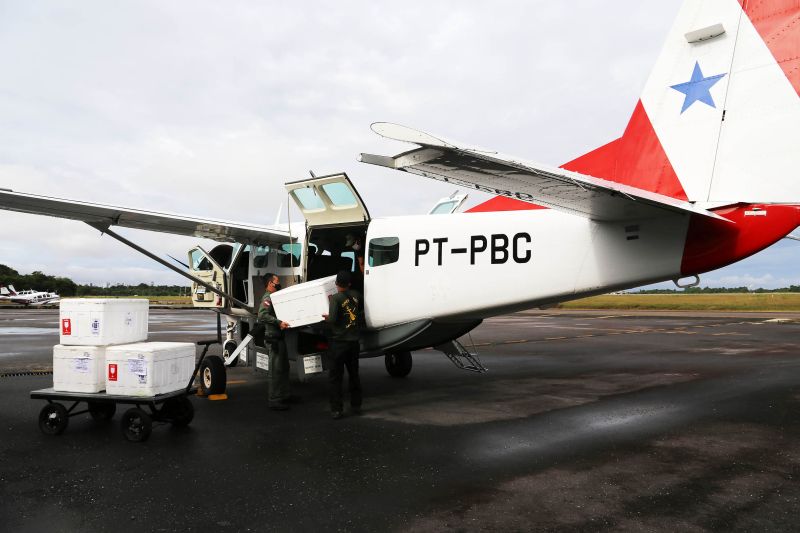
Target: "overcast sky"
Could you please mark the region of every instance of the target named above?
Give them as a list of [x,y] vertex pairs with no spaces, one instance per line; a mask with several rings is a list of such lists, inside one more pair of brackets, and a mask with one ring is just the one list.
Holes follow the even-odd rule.
[[[454,188],[423,178],[357,163],[360,151],[389,154],[409,147],[379,138],[368,129],[373,121],[390,121],[555,166],[620,136],[682,0],[602,0],[534,1],[275,2],[147,1],[18,2],[0,0],[0,188],[153,210],[270,224],[287,196],[282,183],[315,174],[347,171],[374,216],[423,213]],[[39,270],[85,283],[184,283],[184,279],[81,223],[0,211],[0,261],[24,273]],[[797,243],[782,243],[739,265],[703,276],[703,285],[780,287],[800,281],[792,266],[798,256]],[[119,231],[159,253],[182,257],[198,240],[130,230]],[[486,198],[472,192],[470,206]]]

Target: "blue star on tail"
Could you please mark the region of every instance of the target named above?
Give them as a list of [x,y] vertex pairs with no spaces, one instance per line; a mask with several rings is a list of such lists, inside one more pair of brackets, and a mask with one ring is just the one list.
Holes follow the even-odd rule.
[[698,62],[696,62],[690,81],[672,86],[670,87],[684,94],[685,98],[681,112],[682,115],[694,102],[699,101],[708,105],[713,108],[717,108],[710,93],[710,89],[721,79],[727,74],[724,73],[708,77],[704,77]]

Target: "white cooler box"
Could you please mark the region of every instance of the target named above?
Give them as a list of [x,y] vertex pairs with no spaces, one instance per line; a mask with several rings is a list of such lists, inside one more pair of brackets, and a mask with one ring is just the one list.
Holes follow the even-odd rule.
[[296,327],[321,322],[324,314],[328,314],[329,308],[329,298],[337,292],[335,284],[336,276],[331,276],[285,288],[272,294],[271,298],[277,317],[281,320],[288,323],[291,327]]
[[186,387],[195,368],[195,345],[191,343],[169,342],[152,342],[113,346],[106,348],[106,371],[105,375],[106,393],[111,394],[131,396],[151,396],[175,391]]
[[53,349],[53,387],[55,391],[66,392],[77,392],[94,393],[103,391],[106,387],[105,370],[105,354],[106,348],[101,346],[70,346],[56,345]]
[[90,345],[100,346],[138,342],[147,340],[149,312],[149,301],[145,299],[62,299],[60,305],[60,345]]

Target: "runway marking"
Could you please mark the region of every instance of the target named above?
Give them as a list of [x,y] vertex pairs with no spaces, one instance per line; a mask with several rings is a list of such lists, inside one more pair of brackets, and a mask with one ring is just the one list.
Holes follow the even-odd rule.
[[559,340],[566,339],[569,337],[560,336],[562,337],[550,337],[544,339],[546,340]]
[[247,381],[247,380],[228,380],[226,381],[227,385],[243,384],[248,382]]
[[532,342],[529,340],[511,340],[509,341],[504,341],[500,344],[516,344]]

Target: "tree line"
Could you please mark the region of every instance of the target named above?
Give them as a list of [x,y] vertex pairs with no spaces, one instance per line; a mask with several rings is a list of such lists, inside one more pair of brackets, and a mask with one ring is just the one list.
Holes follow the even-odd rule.
[[694,294],[708,294],[731,293],[800,293],[800,285],[791,285],[788,287],[773,289],[763,289],[765,288],[750,289],[747,287],[694,287],[683,289],[655,289],[630,291],[637,294],[673,294],[677,293]]
[[128,285],[120,284],[101,286],[77,284],[69,278],[47,275],[39,271],[35,271],[30,274],[21,274],[13,268],[0,264],[0,284],[7,286],[13,285],[17,291],[32,289],[47,292],[54,292],[63,297],[80,296],[178,296],[188,294],[188,287],[176,285],[157,285],[141,283],[137,285]]

